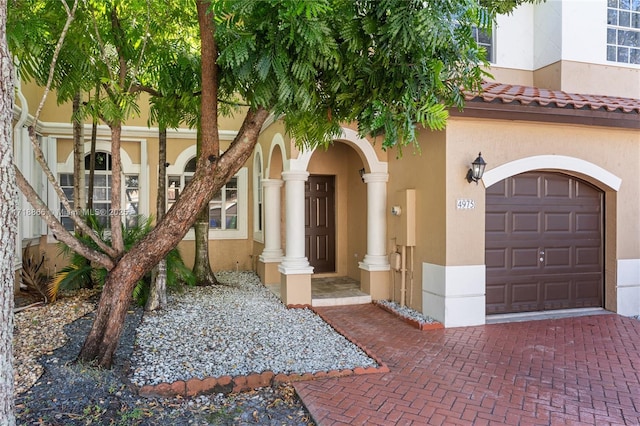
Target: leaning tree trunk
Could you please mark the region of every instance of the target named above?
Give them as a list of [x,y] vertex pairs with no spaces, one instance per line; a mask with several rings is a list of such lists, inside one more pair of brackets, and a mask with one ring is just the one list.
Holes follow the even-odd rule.
[[217,68],[215,62],[217,49],[214,38],[213,20],[208,11],[209,1],[197,0],[197,7],[201,37],[202,69],[201,114],[203,126],[203,149],[192,180],[173,206],[158,224],[143,239],[120,258],[114,268],[109,271],[98,306],[95,319],[79,355],[79,360],[107,368],[111,366],[123,327],[132,292],[136,282],[156,265],[184,236],[195,220],[198,213],[249,158],[255,146],[261,127],[270,113],[264,107],[248,111],[236,137],[224,154],[219,157],[219,145],[217,121]]
[[201,286],[209,286],[219,284],[211,268],[209,256],[209,209],[207,204],[200,213],[194,224],[195,240],[195,258],[193,272],[196,278],[196,285]]
[[6,32],[7,4],[6,0],[0,0],[0,121],[1,125],[0,138],[0,425],[15,425],[14,404],[14,379],[12,363],[13,347],[12,343],[13,333],[14,281],[14,259],[16,251],[17,217],[17,189],[14,171],[12,148],[13,89],[14,88],[12,59],[7,44]]
[[222,188],[237,171],[249,158],[257,141],[260,129],[270,112],[264,109],[248,112],[243,125],[229,148],[221,158],[204,159],[201,166],[197,168],[193,179],[174,205],[157,225],[143,239],[120,258],[115,267],[109,271],[99,303],[94,322],[79,356],[79,360],[107,368],[111,366],[114,354],[118,344],[132,292],[138,280],[154,267],[184,236],[196,219],[197,213],[205,206],[215,193]]
[[[152,271],[150,291],[148,299],[145,308],[146,311],[154,311],[166,305],[167,301],[166,289],[167,279],[167,263],[164,257]],[[159,149],[158,172],[157,211],[157,222],[160,222],[165,213],[166,197],[166,169],[167,165],[166,158],[167,131],[165,126],[161,125],[159,131]]]

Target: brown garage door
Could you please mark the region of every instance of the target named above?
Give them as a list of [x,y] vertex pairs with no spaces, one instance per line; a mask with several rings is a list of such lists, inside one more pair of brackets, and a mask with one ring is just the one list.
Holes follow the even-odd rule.
[[487,269],[487,285],[486,294],[487,314],[548,310],[583,307],[603,307],[603,243],[602,192],[589,184],[563,174],[540,172],[529,172],[509,178],[486,189],[486,238],[485,261]]

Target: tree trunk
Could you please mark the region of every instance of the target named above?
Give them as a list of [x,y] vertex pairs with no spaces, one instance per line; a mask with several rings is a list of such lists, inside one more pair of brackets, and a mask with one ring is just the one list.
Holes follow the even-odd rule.
[[[219,143],[217,119],[217,66],[214,59],[217,55],[217,48],[214,37],[215,29],[213,25],[213,17],[208,13],[209,1],[198,0],[197,5],[201,39],[202,63],[202,89],[199,127],[197,144],[198,163],[206,162],[207,159],[216,158],[219,154]],[[193,271],[196,276],[197,285],[208,285],[217,284],[217,280],[211,269],[209,258],[208,241],[209,217],[208,208],[204,207],[200,212],[194,226],[196,250],[196,256]]]
[[14,400],[13,347],[12,343],[13,333],[14,285],[15,278],[14,263],[16,250],[17,224],[17,195],[12,152],[12,127],[14,90],[12,57],[8,49],[6,34],[7,6],[6,0],[0,0],[0,121],[1,125],[0,142],[0,425],[15,425]]
[[[166,291],[167,271],[166,259],[162,259],[152,271],[150,293],[145,308],[146,311],[153,311],[161,308],[166,305],[167,301]],[[158,172],[157,212],[156,213],[157,217],[156,221],[159,222],[165,214],[166,198],[166,165],[167,167],[166,156],[167,132],[165,126],[160,125],[159,132],[159,149]]]
[[249,111],[237,136],[221,158],[205,167],[198,167],[193,179],[172,207],[149,234],[119,259],[116,266],[109,271],[100,300],[92,328],[79,355],[79,360],[109,368],[123,327],[129,300],[136,282],[155,266],[184,236],[195,220],[198,213],[209,201],[215,192],[221,189],[248,159],[253,152],[261,127],[270,113],[264,108],[256,111]]
[[112,186],[110,211],[107,213],[110,215],[111,235],[111,244],[117,256],[121,255],[124,251],[124,244],[122,228],[122,203],[121,199],[122,181],[122,167],[120,150],[121,142],[121,124],[110,125],[111,131],[111,144]]
[[74,164],[74,197],[73,199],[75,211],[80,212],[84,209],[85,201],[84,193],[85,191],[84,153],[84,139],[83,124],[78,118],[78,114],[80,107],[81,97],[79,92],[74,95],[72,105],[73,115]]
[[201,118],[203,133],[202,153],[192,180],[173,206],[152,230],[138,243],[118,260],[116,266],[109,271],[96,313],[96,317],[79,355],[79,360],[109,368],[119,341],[131,295],[137,281],[150,270],[182,239],[201,211],[217,191],[221,189],[249,158],[255,146],[261,127],[270,113],[264,107],[248,111],[236,137],[224,154],[220,157],[217,118],[217,70],[216,66],[217,48],[215,44],[213,18],[207,13],[209,2],[197,1],[197,8],[201,36],[202,72]]
[[211,268],[209,254],[209,208],[207,203],[198,216],[194,224],[195,240],[195,259],[193,272],[196,277],[196,286],[209,286],[219,284]]

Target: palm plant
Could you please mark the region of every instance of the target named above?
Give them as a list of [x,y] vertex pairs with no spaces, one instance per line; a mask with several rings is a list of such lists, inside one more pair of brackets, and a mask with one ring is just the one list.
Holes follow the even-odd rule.
[[[73,252],[65,243],[59,243],[61,253],[69,259],[69,265],[61,269],[54,277],[49,288],[49,300],[55,300],[60,289],[100,288],[104,285],[107,275],[107,270],[103,267],[97,267],[80,254]],[[189,268],[185,265],[178,249],[174,248],[166,255],[167,267],[167,288],[177,288],[181,285],[195,285],[195,277]],[[122,227],[125,249],[127,251],[152,230],[153,218],[139,215],[135,226]],[[94,233],[105,243],[110,244],[110,233],[103,222],[92,212],[85,216],[85,220]],[[148,296],[151,276],[147,274],[137,282],[132,295],[137,304],[144,305]],[[101,250],[89,236],[76,232],[75,237],[96,250]]]

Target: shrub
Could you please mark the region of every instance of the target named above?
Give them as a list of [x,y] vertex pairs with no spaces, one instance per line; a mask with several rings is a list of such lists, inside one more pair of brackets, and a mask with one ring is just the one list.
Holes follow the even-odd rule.
[[[101,287],[104,285],[107,275],[106,269],[101,267],[94,267],[88,259],[74,252],[65,243],[59,243],[62,253],[71,259],[69,265],[58,272],[52,281],[51,292],[54,297],[60,289],[69,289]],[[189,268],[184,263],[178,249],[174,248],[166,255],[167,265],[167,288],[175,288],[183,284],[190,285],[195,285],[195,277]],[[152,217],[139,216],[135,226],[123,229],[124,246],[126,252],[152,230]],[[148,296],[152,276],[148,274],[136,284],[132,295],[137,304],[144,305]],[[110,233],[100,222],[93,212],[85,216],[87,223],[100,239],[110,245]],[[77,233],[74,235],[85,244],[96,250],[101,251],[89,236]]]

